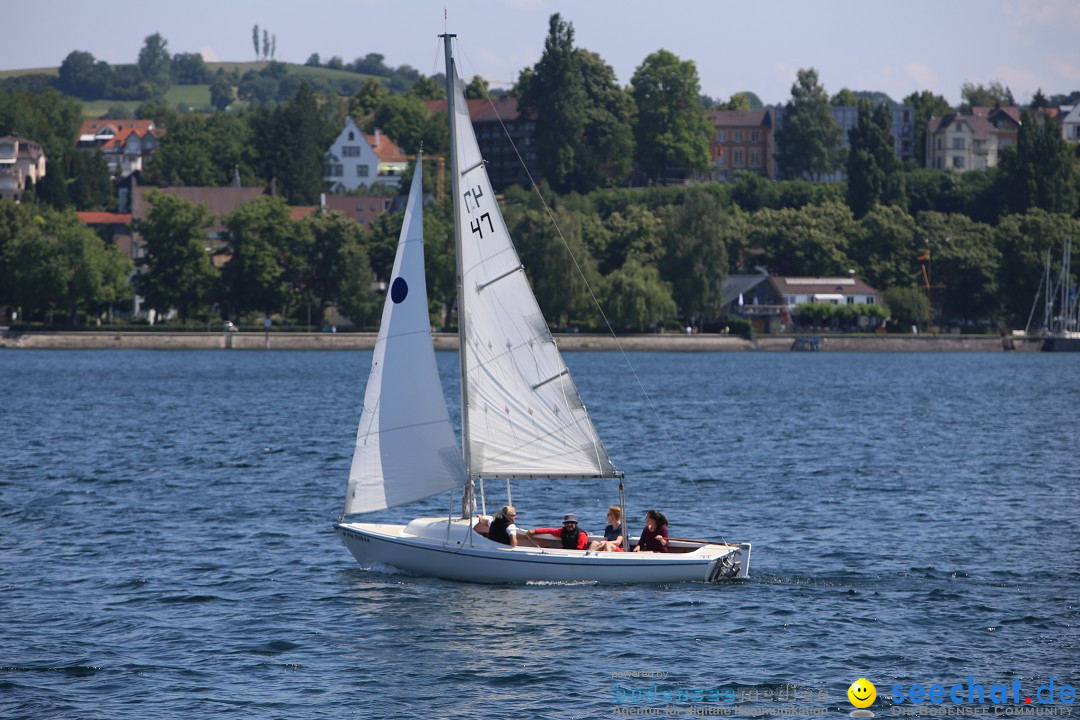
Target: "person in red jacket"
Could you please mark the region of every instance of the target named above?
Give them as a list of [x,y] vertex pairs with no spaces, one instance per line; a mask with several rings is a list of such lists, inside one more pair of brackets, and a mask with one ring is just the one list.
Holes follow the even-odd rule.
[[588,546],[588,533],[578,527],[578,520],[574,513],[565,514],[562,528],[538,528],[527,531],[530,537],[539,534],[544,534],[559,537],[564,549],[585,550]]

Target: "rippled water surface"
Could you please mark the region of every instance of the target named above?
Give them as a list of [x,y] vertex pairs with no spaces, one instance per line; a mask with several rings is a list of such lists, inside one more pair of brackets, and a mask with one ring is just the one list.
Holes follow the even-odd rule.
[[[882,698],[894,684],[1008,683],[1019,677],[1026,692],[1047,681],[1080,685],[1080,451],[1080,354],[632,354],[632,360],[662,425],[616,353],[570,353],[567,360],[613,458],[626,473],[632,519],[651,506],[666,511],[675,534],[753,542],[752,580],[738,584],[605,587],[586,585],[482,586],[411,577],[385,567],[359,567],[330,529],[340,510],[370,353],[4,351],[0,353],[0,440],[0,718],[183,718],[612,717],[618,712],[665,708],[688,717],[695,705],[617,701],[618,690],[647,692],[653,679],[611,677],[614,672],[664,673],[663,688],[813,688],[833,715],[847,714],[846,687],[860,676],[878,685],[877,715],[890,713]],[[550,525],[570,510],[596,531],[616,493],[609,485],[535,482],[513,487],[521,525]],[[372,516],[393,521],[449,510],[446,496]],[[439,358],[456,415],[456,354]],[[506,499],[489,487],[489,507]]]

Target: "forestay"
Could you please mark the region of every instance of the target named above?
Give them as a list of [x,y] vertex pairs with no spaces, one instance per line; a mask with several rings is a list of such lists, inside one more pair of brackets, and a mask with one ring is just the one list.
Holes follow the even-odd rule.
[[418,159],[397,248],[391,282],[378,333],[359,426],[346,497],[345,513],[371,512],[426,497],[464,484],[466,474],[449,417],[433,351],[424,272],[421,164]]
[[617,475],[548,329],[509,236],[475,138],[456,67],[450,67],[457,113],[453,152],[460,177],[455,207],[460,238],[462,287],[461,298],[467,348],[463,353],[468,421],[465,439],[471,474],[478,477],[592,477]]

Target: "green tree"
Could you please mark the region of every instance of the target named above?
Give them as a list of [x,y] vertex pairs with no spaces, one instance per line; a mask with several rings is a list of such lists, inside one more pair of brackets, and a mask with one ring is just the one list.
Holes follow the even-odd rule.
[[1036,116],[1027,110],[1023,112],[1016,146],[1005,148],[1000,159],[1006,188],[1005,197],[1010,211],[1021,214],[1030,208],[1039,208],[1049,212],[1071,214],[1077,209],[1078,189],[1077,177],[1074,172],[1072,151],[1064,139],[1059,120],[1044,114]]
[[961,95],[963,102],[961,110],[965,112],[970,112],[972,107],[982,106],[991,107],[996,105],[1005,106],[1014,106],[1016,103],[1010,89],[997,81],[990,82],[988,86],[965,81],[961,89]]
[[95,99],[105,97],[109,91],[112,84],[112,68],[104,61],[96,61],[91,53],[83,51],[72,51],[63,60],[58,71],[57,88],[66,93],[84,99]]
[[178,85],[198,85],[208,83],[210,79],[210,73],[201,54],[197,53],[178,53],[172,56],[172,78]]
[[776,132],[777,158],[783,175],[788,178],[803,178],[818,180],[836,167],[842,138],[842,129],[829,112],[829,98],[819,80],[817,71],[811,68],[798,70],[796,83],[792,87],[792,98],[785,106],[783,120]]
[[891,287],[884,291],[883,298],[894,324],[904,331],[913,326],[926,326],[931,316],[931,307],[924,288],[913,287]]
[[697,100],[700,93],[700,85],[695,64],[691,61],[683,61],[667,50],[659,50],[648,56],[636,70],[631,81],[631,93],[638,111],[634,130],[637,164],[653,178],[684,177],[695,171],[704,171],[709,165],[708,144],[712,131],[703,107]]
[[672,281],[673,297],[683,318],[693,325],[718,318],[722,307],[722,290],[728,262],[726,248],[723,237],[723,212],[716,197],[706,192],[688,192],[685,202],[671,208],[670,221],[665,223],[664,241],[665,249],[661,266],[662,275]]
[[585,192],[607,185],[620,185],[629,175],[633,166],[634,144],[632,124],[634,115],[633,99],[617,83],[613,69],[596,54],[580,48],[576,53],[582,76],[587,103],[585,107],[585,121],[581,146],[576,154],[571,186],[580,192]]
[[[315,308],[320,322],[324,318],[326,309],[333,304],[340,304],[343,290],[354,276],[358,277],[361,288],[367,287],[361,298],[350,298],[350,308],[355,309],[357,302],[368,306],[375,300],[371,285],[371,269],[364,246],[366,233],[360,225],[341,212],[315,213],[304,221],[311,234],[311,243],[306,247],[307,257],[304,265],[306,271],[301,279],[300,291],[309,297]],[[368,316],[366,311],[361,318],[348,314],[355,321],[363,321]]]
[[594,261],[583,239],[583,226],[587,218],[580,212],[556,210],[555,225],[545,212],[529,209],[515,225],[513,233],[517,240],[519,254],[545,318],[557,326],[566,326],[573,322],[587,322],[595,319],[594,304],[588,286],[598,286],[599,277]]
[[721,103],[717,108],[721,110],[734,111],[748,111],[753,109],[749,95],[743,91],[732,95],[729,99],[727,103]]
[[662,221],[657,215],[645,206],[635,204],[609,215],[604,222],[606,232],[604,237],[605,247],[598,248],[597,258],[601,274],[606,275],[634,260],[643,265],[656,266],[662,257],[664,249],[661,237]]
[[135,279],[136,286],[148,305],[163,315],[175,308],[182,320],[207,318],[217,289],[218,273],[213,264],[207,237],[213,221],[204,203],[197,206],[183,199],[153,190],[146,197],[150,209],[145,220],[135,222],[135,230],[141,234],[146,248],[146,255],[142,262],[143,270]]
[[833,106],[856,106],[860,104],[860,99],[854,92],[847,88],[843,88],[831,98],[830,103]]
[[891,113],[884,104],[872,108],[869,101],[863,100],[858,103],[859,119],[855,127],[850,130],[848,136],[850,145],[847,162],[847,202],[856,218],[861,218],[876,204],[907,205],[903,184],[904,180],[899,160],[896,156],[891,125]]
[[649,330],[666,321],[676,319],[676,306],[672,297],[670,284],[662,279],[658,269],[653,265],[643,265],[637,258],[632,258],[623,266],[604,278],[601,291],[607,316],[616,330]]
[[[1056,277],[1060,270],[1060,249],[1064,237],[1080,238],[1080,220],[1064,214],[1053,214],[1034,207],[1025,213],[1003,216],[994,231],[995,245],[1002,255],[998,283],[1006,317],[1015,326],[1025,327],[1032,314],[1036,293],[1042,282],[1048,250],[1053,265],[1052,274]],[[1043,321],[1041,308],[1036,308],[1032,319],[1036,326]]]
[[3,234],[14,233],[5,244],[3,274],[4,295],[8,303],[22,309],[24,318],[38,318],[50,322],[54,311],[64,312],[69,322],[74,324],[87,314],[95,316],[106,310],[113,304],[131,298],[131,288],[127,281],[131,264],[115,246],[108,245],[83,223],[73,211],[48,210],[42,215],[30,218],[28,214],[7,214],[6,230],[0,229]]
[[902,208],[894,206],[878,206],[872,208],[859,222],[860,231],[856,241],[850,244],[850,255],[859,267],[861,276],[874,288],[906,287],[914,285],[919,278],[916,262],[918,251],[918,234],[914,219]]
[[809,205],[800,209],[760,210],[751,217],[750,234],[747,240],[751,247],[760,248],[764,253],[763,259],[770,271],[782,275],[816,276],[845,275],[853,264],[848,254],[850,238],[856,235],[857,229],[849,208],[841,203],[828,203],[819,206]]
[[942,297],[940,307],[935,299],[935,310],[942,320],[956,319],[970,321],[995,318],[1002,308],[997,279],[1001,271],[1001,254],[994,244],[993,229],[987,225],[975,222],[965,216],[926,212],[917,217],[918,232],[930,254],[933,284],[944,285],[942,289],[935,291],[935,297]]
[[[70,163],[70,169],[67,174],[71,179],[68,189],[69,198],[74,204],[77,210],[114,210],[116,203],[115,190],[107,163],[102,153],[96,149],[88,151],[78,151],[68,155],[65,161]],[[54,169],[60,164],[53,164]]]
[[[414,153],[428,136],[431,117],[423,101],[415,97],[407,97],[399,95],[394,95],[386,98],[375,112],[373,126],[379,129],[394,140],[405,153]],[[432,150],[431,146],[425,146],[428,151]]]
[[289,207],[281,196],[265,196],[243,205],[224,219],[228,244],[228,260],[221,271],[225,299],[233,315],[238,316],[255,310],[267,315],[284,310],[291,299],[288,261],[294,249],[295,231],[291,220]]
[[466,99],[478,99],[485,100],[490,96],[489,84],[481,75],[474,75],[471,80],[465,88],[464,92]]
[[381,81],[375,78],[368,78],[360,89],[352,97],[349,102],[348,113],[358,120],[362,120],[376,111],[389,97],[389,93]]
[[258,24],[254,24],[252,32],[252,39],[255,56],[257,61],[260,55],[259,50],[260,49],[259,42],[259,28]]
[[936,116],[943,116],[953,111],[944,97],[934,94],[927,89],[920,92],[915,92],[904,98],[903,103],[913,108],[913,129],[914,157],[920,167],[926,167],[926,129],[931,117]]
[[203,117],[193,114],[185,114],[177,119],[170,127],[147,167],[148,181],[166,185],[199,186],[212,186],[220,184],[215,179],[215,170],[209,147],[209,137]]
[[549,19],[549,32],[542,57],[536,65],[522,72],[515,90],[521,111],[536,116],[538,158],[543,177],[559,192],[573,191],[586,192],[606,184],[620,183],[631,171],[633,142],[631,128],[633,104],[626,92],[619,87],[612,69],[596,54],[574,46],[574,27],[556,14]]
[[253,164],[258,174],[266,180],[276,179],[279,193],[292,205],[315,205],[323,188],[323,172],[321,158],[341,128],[341,119],[337,118],[336,105],[325,100],[305,82],[301,84],[295,96],[287,103],[272,110],[261,108],[250,116],[251,137],[254,154]]
[[376,322],[381,305],[379,296],[372,289],[372,272],[365,247],[360,244],[349,244],[341,250],[342,276],[338,294],[338,309],[358,326],[370,325]]
[[406,94],[407,97],[415,98],[422,101],[433,100],[442,100],[446,98],[444,87],[433,78],[425,76],[421,76],[409,89]]
[[233,102],[235,98],[234,89],[230,81],[223,75],[218,75],[210,85],[211,106],[220,111],[226,110]]
[[167,41],[157,32],[145,38],[143,47],[140,51],[137,64],[142,79],[153,87],[156,95],[163,96],[172,84],[172,63],[167,46]]
[[587,99],[580,63],[574,47],[574,30],[571,23],[563,21],[557,12],[549,18],[549,29],[542,56],[535,66],[522,72],[518,82],[517,91],[522,110],[536,116],[536,139],[540,169],[545,179],[558,191],[563,192],[572,188],[577,155],[583,145],[586,121],[585,110]]

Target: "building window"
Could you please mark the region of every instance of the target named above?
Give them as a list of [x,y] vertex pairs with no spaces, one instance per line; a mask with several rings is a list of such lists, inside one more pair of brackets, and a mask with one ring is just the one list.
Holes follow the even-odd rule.
[[734,133],[734,141],[737,143],[742,143],[744,140],[744,134],[742,130],[735,130]]
[[358,165],[356,168],[358,177],[369,177],[369,165]]
[[359,146],[342,146],[342,153],[343,157],[359,157],[361,153]]
[[865,299],[865,304],[870,305],[876,304],[874,302],[874,296],[870,295],[872,296],[867,296]]
[[964,168],[964,157],[957,155],[958,156],[953,156],[952,161],[953,167],[960,169]]
[[751,167],[760,167],[761,163],[761,154],[759,148],[751,148],[749,152],[750,164]]
[[329,163],[324,166],[324,177],[343,177],[343,167],[341,164]]
[[718,143],[722,143],[726,142],[726,132],[723,130],[717,130],[716,138]]
[[349,141],[353,141],[354,139],[354,134],[351,130],[348,134],[348,139]]
[[952,149],[957,150],[963,150],[965,147],[965,141],[963,137],[954,137],[952,140]]
[[760,143],[760,131],[756,130],[751,130],[751,143]]
[[734,150],[733,165],[738,166],[742,166],[744,163],[744,153],[743,149],[739,148]]

